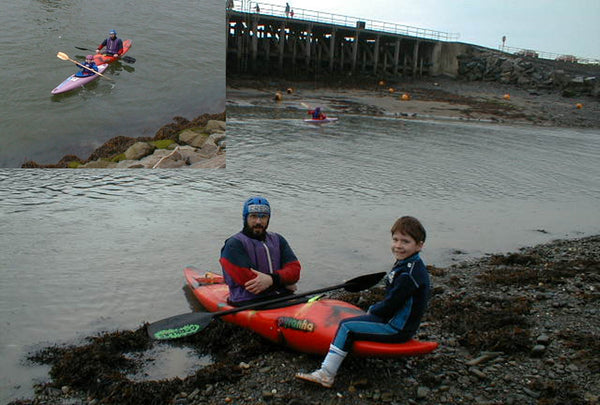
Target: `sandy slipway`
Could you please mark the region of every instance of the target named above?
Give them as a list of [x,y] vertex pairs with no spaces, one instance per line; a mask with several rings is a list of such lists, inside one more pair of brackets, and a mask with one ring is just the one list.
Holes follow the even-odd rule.
[[[219,320],[212,323],[204,332],[173,343],[150,342],[143,326],[133,331],[118,331],[90,337],[78,346],[53,346],[29,355],[30,361],[51,365],[50,382],[36,387],[36,398],[16,401],[12,404],[376,404],[599,404],[600,394],[600,235],[573,240],[560,240],[503,255],[491,255],[443,268],[429,267],[434,286],[432,301],[418,337],[439,342],[441,346],[432,354],[401,359],[347,358],[331,390],[294,379],[295,372],[312,370],[320,365],[321,358],[289,351],[258,338],[255,334]],[[201,355],[210,355],[214,362],[185,377],[158,381],[133,381],[127,376],[146,367],[141,355],[160,345],[172,344],[189,348]],[[365,308],[381,297],[382,288],[378,286],[366,292],[335,296]]]
[[30,161],[23,164],[21,168],[107,168],[111,169],[132,168],[222,168],[226,167],[226,113],[217,114],[203,114],[191,120],[181,117],[174,117],[173,122],[165,125],[158,130],[154,137],[137,137],[117,136],[109,140],[96,150],[86,159],[71,155],[66,155],[58,162],[54,164],[42,164]]

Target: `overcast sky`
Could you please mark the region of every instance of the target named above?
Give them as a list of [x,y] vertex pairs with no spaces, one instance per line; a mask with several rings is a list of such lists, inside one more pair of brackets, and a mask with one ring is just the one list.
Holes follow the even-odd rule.
[[[446,32],[460,34],[458,41],[486,46],[497,49],[502,43],[502,36],[506,36],[506,46],[533,49],[544,52],[560,54],[571,54],[582,57],[600,59],[600,0],[359,0],[287,0],[292,8],[315,10],[373,20],[389,22]],[[263,2],[258,0],[263,10],[267,4],[275,4],[285,6],[286,0],[271,0]],[[236,6],[241,5],[241,0],[235,0]]]

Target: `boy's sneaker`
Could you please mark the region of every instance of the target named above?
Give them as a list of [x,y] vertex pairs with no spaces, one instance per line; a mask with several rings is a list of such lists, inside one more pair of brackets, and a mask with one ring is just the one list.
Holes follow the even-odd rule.
[[296,378],[316,383],[321,385],[327,388],[331,388],[334,382],[334,377],[325,370],[321,368],[311,373],[297,373]]

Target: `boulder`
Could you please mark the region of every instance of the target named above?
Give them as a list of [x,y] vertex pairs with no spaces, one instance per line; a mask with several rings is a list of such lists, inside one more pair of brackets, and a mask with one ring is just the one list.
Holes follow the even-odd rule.
[[204,128],[204,132],[211,134],[218,131],[222,131],[222,132],[226,131],[226,125],[225,121],[209,120]]
[[182,159],[183,160],[188,164],[193,164],[202,161],[206,161],[207,157],[199,153],[195,150],[184,150],[186,151],[181,151]]
[[115,168],[117,165],[117,163],[108,161],[106,160],[96,160],[87,163],[83,165],[79,166],[79,168]]
[[181,143],[190,144],[191,141],[203,132],[198,128],[193,128],[195,129],[187,129],[183,131],[179,134],[179,140]]
[[209,159],[203,159],[203,160],[193,164],[189,167],[194,169],[199,168],[226,168],[226,154],[221,154],[213,157]]
[[115,167],[118,168],[132,168],[132,166],[139,165],[139,161],[135,160],[121,160],[123,161],[119,161]]
[[[156,168],[164,169],[175,168],[179,168],[187,165],[185,160],[177,159],[177,160],[169,158],[166,158],[160,162]],[[151,167],[154,168],[154,166]]]
[[209,139],[211,139],[214,143],[218,145],[219,143],[220,142],[226,138],[226,133],[224,132],[215,132],[210,135]]
[[199,148],[203,148],[209,137],[209,135],[207,134],[200,134],[192,140],[189,144],[194,147]]
[[154,151],[155,147],[145,142],[137,142],[129,147],[125,152],[125,156],[127,160],[138,160],[148,155]]
[[202,157],[208,158],[212,157],[216,154],[218,150],[218,146],[214,143],[212,139],[207,139],[198,152]]

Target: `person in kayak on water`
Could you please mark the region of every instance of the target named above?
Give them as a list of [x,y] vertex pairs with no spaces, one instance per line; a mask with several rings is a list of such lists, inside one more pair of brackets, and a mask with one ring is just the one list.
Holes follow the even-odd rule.
[[242,231],[228,238],[222,247],[219,261],[222,267],[224,279],[229,287],[230,294],[228,301],[231,305],[239,306],[263,299],[268,299],[293,293],[300,276],[301,265],[285,238],[277,233],[267,231],[271,214],[270,204],[265,197],[250,197],[243,205],[243,227]]
[[325,114],[321,111],[321,107],[317,107],[313,110],[309,110],[308,113],[308,114],[312,114],[312,119],[317,120],[323,120],[327,118]]
[[[117,33],[114,29],[109,31],[109,37],[103,41],[97,49],[95,53],[101,53],[111,55],[115,57],[120,56],[123,52],[123,43],[121,39],[117,37]],[[105,47],[104,51],[100,51]]]
[[338,370],[346,355],[352,348],[353,342],[358,340],[393,343],[401,343],[409,340],[415,335],[430,298],[431,285],[427,269],[419,254],[425,242],[426,232],[421,223],[415,217],[405,216],[396,220],[391,229],[392,240],[391,249],[396,261],[393,268],[385,277],[385,299],[370,306],[367,314],[342,320],[327,354],[320,368],[311,373],[297,373],[296,378],[316,383],[328,388],[332,386]]
[[[86,60],[82,65],[92,69],[97,72],[98,71],[98,67],[95,63],[93,59],[93,55],[87,55]],[[77,77],[86,77],[94,75],[96,73],[94,73],[88,69],[81,67],[83,68],[74,75]]]

